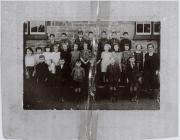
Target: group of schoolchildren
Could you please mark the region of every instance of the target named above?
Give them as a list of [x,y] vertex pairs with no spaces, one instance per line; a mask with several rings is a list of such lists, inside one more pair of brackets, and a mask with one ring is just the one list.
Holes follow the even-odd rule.
[[137,101],[137,96],[138,91],[142,84],[142,79],[147,79],[144,82],[148,90],[154,88],[158,85],[153,81],[157,77],[159,70],[159,59],[158,55],[154,51],[154,45],[150,43],[147,46],[148,53],[144,54],[142,51],[142,47],[140,44],[136,45],[136,51],[132,52],[131,50],[131,40],[127,37],[129,33],[125,32],[123,34],[124,38],[120,41],[118,40],[116,32],[112,32],[112,37],[109,41],[107,38],[107,34],[104,30],[101,34],[101,37],[98,42],[98,46],[96,48],[93,44],[94,39],[93,32],[88,32],[89,38],[85,39],[83,36],[83,32],[79,30],[78,37],[72,45],[71,42],[67,37],[67,33],[62,33],[62,39],[59,43],[55,41],[55,35],[53,34],[49,35],[48,45],[45,47],[37,47],[35,54],[31,48],[26,48],[25,57],[25,74],[27,79],[34,79],[39,84],[46,84],[53,87],[59,87],[62,89],[67,86],[74,86],[74,93],[81,93],[83,87],[88,81],[88,77],[89,73],[90,63],[95,51],[97,52],[95,57],[97,58],[96,62],[97,66],[97,72],[96,83],[102,86],[108,85],[110,91],[115,92],[117,91],[118,83],[129,86],[130,91],[132,95],[132,101]]

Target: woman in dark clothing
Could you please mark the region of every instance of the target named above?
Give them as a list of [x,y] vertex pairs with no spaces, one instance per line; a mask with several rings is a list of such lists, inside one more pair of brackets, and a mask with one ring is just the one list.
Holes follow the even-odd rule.
[[159,83],[158,79],[159,71],[159,67],[160,63],[159,56],[157,53],[154,53],[154,45],[150,43],[150,44],[147,45],[148,52],[149,53],[145,54],[144,72],[144,83],[145,89],[150,90],[155,89],[159,89]]

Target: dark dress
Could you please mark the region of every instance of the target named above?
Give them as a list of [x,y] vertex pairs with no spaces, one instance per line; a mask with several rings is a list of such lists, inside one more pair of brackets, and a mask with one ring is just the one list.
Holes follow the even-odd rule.
[[150,54],[148,53],[146,54],[145,55],[144,70],[144,83],[145,88],[150,89],[157,89],[159,88],[159,84],[158,77],[156,74],[156,70],[159,70],[160,61],[159,59],[159,55],[155,53],[154,52],[152,56],[148,55]]
[[66,64],[70,65],[71,59],[71,53],[68,51],[66,51],[62,50],[61,53],[61,59],[64,59]]
[[142,71],[143,69],[143,52],[139,53],[134,52],[136,53],[134,53],[135,61],[135,62],[137,66],[139,71]]
[[46,78],[48,78],[49,72],[48,65],[44,62],[37,64],[36,67],[36,75],[35,76],[38,83],[44,83]]
[[129,50],[130,50],[132,46],[131,45],[131,41],[132,40],[128,39],[125,38],[121,40],[120,43],[120,51],[124,51],[125,49],[124,50],[124,45],[127,44],[129,45]]

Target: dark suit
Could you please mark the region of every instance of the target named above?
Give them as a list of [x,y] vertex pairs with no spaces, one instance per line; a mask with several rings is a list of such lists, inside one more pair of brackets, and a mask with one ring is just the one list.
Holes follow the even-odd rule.
[[131,47],[132,43],[131,45],[131,40],[126,38],[125,38],[121,40],[120,43],[120,51],[124,51],[125,49],[124,50],[124,45],[127,44],[129,45],[129,50],[130,50],[132,46]]
[[120,42],[119,41],[117,38],[113,38],[109,40],[109,44],[111,45],[111,51],[114,51],[114,45],[117,44],[119,45]]
[[87,41],[83,38],[82,37],[80,41],[80,38],[77,38],[75,41],[76,44],[77,42],[78,46],[78,50],[83,50],[84,42],[85,42]]

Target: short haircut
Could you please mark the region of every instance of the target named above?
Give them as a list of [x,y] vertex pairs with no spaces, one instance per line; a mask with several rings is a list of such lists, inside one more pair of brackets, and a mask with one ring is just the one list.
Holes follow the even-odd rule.
[[141,44],[137,44],[136,47],[136,49],[138,45],[140,45],[142,50],[142,45]]
[[89,36],[89,34],[93,34],[92,30],[91,32],[90,30],[88,33]]
[[51,47],[50,46],[46,46],[45,48],[44,46],[44,51],[46,51],[46,48],[50,48],[50,52],[51,51]]
[[149,43],[148,45],[147,43],[147,49],[150,47],[148,46],[152,46],[154,49],[154,44],[153,43]]
[[106,35],[106,31],[102,31],[101,34],[105,33]]
[[52,37],[50,36],[55,37],[55,35],[54,34],[50,34],[49,37]]
[[32,54],[34,53],[32,48],[30,47],[29,47],[25,49],[25,53],[27,53],[27,50],[29,50],[33,53]]
[[39,58],[39,59],[44,58],[45,60],[45,56],[44,55],[40,55]]
[[117,36],[117,32],[115,31],[113,31],[112,34],[116,34]]
[[83,34],[83,31],[78,31],[78,34]]
[[37,50],[41,50],[42,52],[42,48],[40,47],[38,47],[35,49],[37,53]]
[[67,34],[65,33],[60,34],[63,35],[67,36]]
[[127,34],[128,36],[128,32],[123,32],[123,35]]

